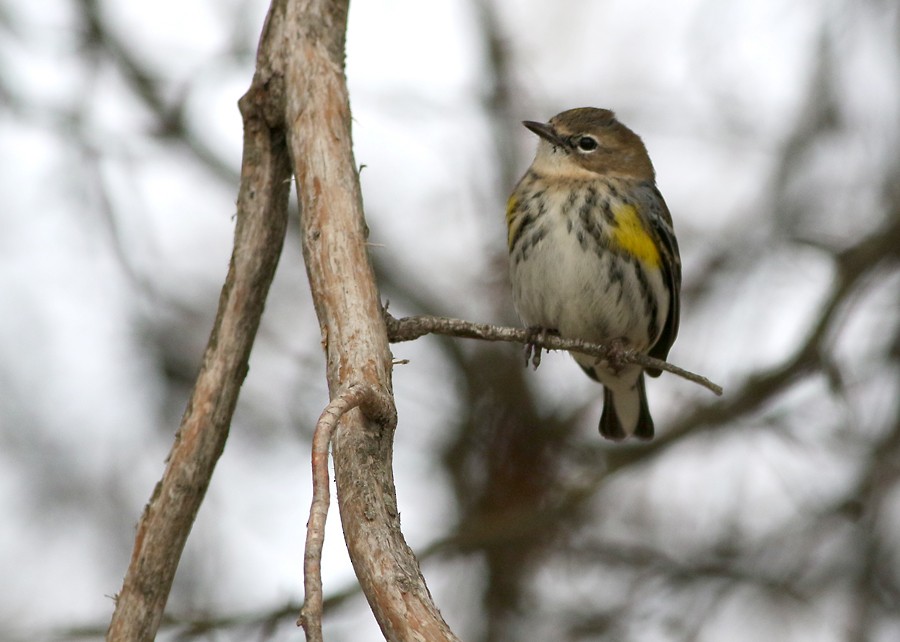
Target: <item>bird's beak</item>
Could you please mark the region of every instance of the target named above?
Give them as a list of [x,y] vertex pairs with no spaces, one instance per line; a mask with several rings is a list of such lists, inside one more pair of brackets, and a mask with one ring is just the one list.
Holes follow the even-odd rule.
[[555,146],[564,146],[564,143],[555,130],[550,124],[531,121],[523,121],[523,125],[528,129],[543,139]]

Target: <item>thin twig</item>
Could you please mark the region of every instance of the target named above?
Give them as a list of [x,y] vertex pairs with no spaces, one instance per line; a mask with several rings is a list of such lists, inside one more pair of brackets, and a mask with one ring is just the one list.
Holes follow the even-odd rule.
[[457,337],[496,341],[515,342],[534,345],[549,350],[571,350],[594,356],[666,371],[702,386],[719,396],[723,394],[723,388],[704,377],[659,359],[631,351],[626,351],[620,354],[608,345],[591,343],[576,339],[569,339],[551,335],[538,336],[526,329],[498,326],[444,317],[430,316],[417,316],[398,319],[384,312],[390,342],[394,343],[413,340],[430,333]]
[[308,642],[322,642],[323,593],[321,575],[321,562],[326,522],[330,501],[328,455],[330,445],[339,420],[345,413],[363,404],[367,397],[372,395],[372,387],[356,384],[352,384],[336,396],[324,410],[317,421],[312,443],[312,499],[307,530],[304,560],[304,601],[298,622],[304,629]]

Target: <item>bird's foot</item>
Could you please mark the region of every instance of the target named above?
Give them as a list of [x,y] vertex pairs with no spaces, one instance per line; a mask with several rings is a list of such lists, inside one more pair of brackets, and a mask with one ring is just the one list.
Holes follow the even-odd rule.
[[614,374],[618,375],[626,364],[625,358],[630,354],[631,349],[627,341],[623,338],[617,338],[607,342],[607,356],[606,360],[608,369]]
[[560,336],[557,330],[545,328],[538,326],[532,326],[527,329],[528,338],[525,344],[525,364],[527,368],[530,362],[536,371],[541,362],[541,355],[543,348],[538,342],[543,343],[548,336]]

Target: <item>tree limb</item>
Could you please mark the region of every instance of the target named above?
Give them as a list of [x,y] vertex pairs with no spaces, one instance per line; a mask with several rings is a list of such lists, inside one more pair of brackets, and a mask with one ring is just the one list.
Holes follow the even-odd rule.
[[607,345],[590,343],[577,339],[567,339],[551,335],[536,338],[528,329],[496,326],[437,316],[418,316],[396,319],[384,311],[390,341],[394,343],[413,340],[429,333],[458,337],[507,342],[530,343],[548,350],[575,350],[582,353],[618,361],[666,371],[702,386],[719,396],[723,395],[723,388],[706,378],[659,359],[631,351],[620,354]]
[[244,152],[233,253],[215,321],[199,373],[162,476],[138,524],[133,553],[107,634],[107,640],[151,641],[155,638],[183,548],[224,446],[241,384],[248,371],[248,361],[267,295],[283,245],[286,230],[290,169],[283,135],[274,135],[260,104],[273,96],[260,87],[268,82],[268,66],[260,66],[251,89],[240,102],[244,123]]
[[416,560],[401,534],[391,465],[396,417],[392,399],[391,356],[377,288],[366,245],[367,230],[363,215],[359,182],[352,150],[350,109],[344,73],[344,50],[348,0],[281,0],[286,3],[284,44],[269,55],[285,57],[288,139],[301,207],[301,232],[303,252],[326,355],[326,375],[332,399],[354,384],[369,387],[380,401],[345,412],[337,422],[333,450],[338,500],[346,543],[358,579],[387,640],[457,640],[434,606]]

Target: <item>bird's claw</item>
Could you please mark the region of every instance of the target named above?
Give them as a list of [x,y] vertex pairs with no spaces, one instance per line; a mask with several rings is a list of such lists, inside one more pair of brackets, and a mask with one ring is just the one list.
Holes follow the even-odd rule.
[[612,371],[614,374],[618,375],[626,364],[625,359],[630,352],[630,348],[625,340],[621,338],[611,340],[607,344],[607,355],[606,360],[608,369]]
[[525,344],[525,365],[527,368],[530,363],[535,371],[541,363],[542,349],[542,345],[546,338],[551,335],[558,336],[558,331],[537,326],[527,328],[528,338]]

